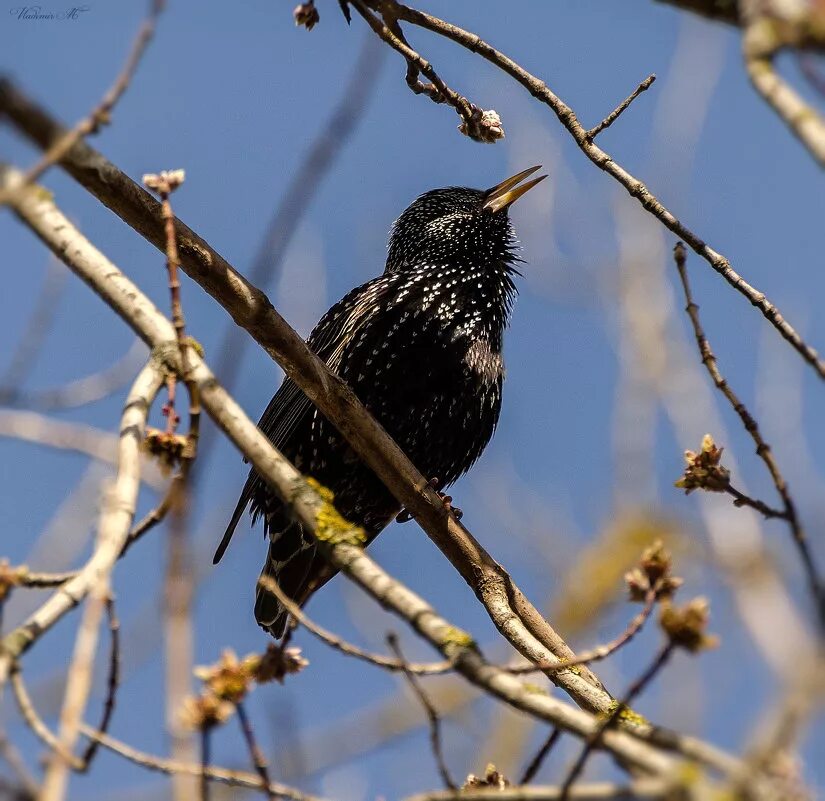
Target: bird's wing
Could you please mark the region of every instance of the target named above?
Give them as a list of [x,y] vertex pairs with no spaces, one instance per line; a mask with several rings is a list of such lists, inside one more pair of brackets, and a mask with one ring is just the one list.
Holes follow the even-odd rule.
[[[389,288],[386,278],[380,277],[356,288],[328,310],[313,330],[307,341],[308,346],[323,360],[332,371],[336,372],[346,347],[353,337],[377,310],[382,296],[388,292]],[[277,449],[283,450],[300,424],[311,416],[315,408],[297,384],[289,378],[285,379],[265,410],[258,425]],[[226,550],[236,527],[246,508],[259,488],[261,480],[254,468],[250,472],[227,528],[213,558],[213,564],[217,564]]]

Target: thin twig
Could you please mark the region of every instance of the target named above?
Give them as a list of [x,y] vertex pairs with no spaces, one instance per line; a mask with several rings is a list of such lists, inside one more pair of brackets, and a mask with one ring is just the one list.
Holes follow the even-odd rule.
[[365,650],[345,640],[336,634],[324,628],[309,618],[303,610],[285,593],[271,576],[263,575],[259,577],[258,584],[265,590],[273,594],[295,620],[310,632],[331,647],[347,655],[388,670],[408,672],[418,675],[440,675],[451,671],[455,668],[451,662],[443,660],[429,663],[410,663]]
[[21,389],[18,383],[11,384],[8,380],[0,382],[0,404],[42,411],[52,411],[78,407],[98,401],[111,395],[132,379],[139,368],[146,360],[146,349],[143,343],[136,339],[125,354],[110,366],[100,371],[69,382],[64,385],[48,389],[27,391]]
[[531,665],[526,663],[503,668],[516,675],[530,673],[540,670],[545,671],[556,671],[579,665],[586,664],[604,659],[629,643],[642,628],[650,616],[657,601],[657,587],[655,586],[646,593],[642,609],[633,618],[622,633],[609,642],[582,653],[573,659],[565,660],[553,664]]
[[752,498],[746,494],[740,491],[733,486],[729,484],[724,490],[734,498],[734,506],[741,507],[746,506],[752,508],[760,513],[767,519],[771,519],[775,518],[788,520],[788,515],[786,511],[777,510],[760,500]]
[[[407,63],[406,83],[415,94],[424,94],[437,103],[446,103],[452,107],[463,121],[460,130],[475,141],[490,142],[505,135],[500,127],[492,137],[485,131],[482,122],[482,110],[463,96],[449,87],[440,77],[430,63],[409,45],[403,35],[392,12],[394,5],[381,5],[383,21],[374,15],[363,0],[348,0],[351,4],[380,38],[404,57]],[[420,72],[431,82],[426,84],[417,79]]]
[[649,666],[635,682],[631,685],[622,701],[618,702],[613,710],[592,736],[588,738],[579,756],[569,771],[562,785],[561,801],[565,801],[569,797],[570,789],[583,770],[590,755],[602,742],[606,732],[626,713],[635,699],[647,686],[667,662],[676,647],[674,641],[668,641]]
[[558,727],[553,727],[542,745],[528,764],[525,769],[518,783],[520,785],[524,785],[528,784],[534,779],[546,757],[560,739],[562,732]]
[[245,709],[243,702],[239,701],[236,704],[236,709],[244,738],[246,742],[251,760],[261,780],[260,788],[267,794],[270,799],[276,798],[276,794],[272,791],[267,762],[256,740],[252,726]]
[[210,760],[210,743],[211,727],[207,726],[201,726],[201,764],[200,787],[200,797],[201,801],[209,801],[210,795],[210,786],[208,768]]
[[[107,690],[100,721],[96,729],[106,735],[114,711],[117,692],[120,682],[120,623],[116,613],[114,597],[110,594],[106,600],[106,610],[109,628],[110,642],[109,669],[107,683]],[[99,744],[98,740],[89,740],[88,744],[81,757],[84,766],[83,771],[88,770],[97,751]]]
[[112,85],[94,109],[48,148],[39,161],[23,174],[21,183],[12,189],[0,190],[0,205],[10,202],[11,192],[19,192],[26,186],[38,179],[48,168],[62,159],[82,137],[97,132],[101,126],[110,122],[111,113],[117,103],[128,88],[149,43],[154,36],[157,20],[165,5],[165,0],[149,0],[149,11],[138,32],[133,43],[124,66]]
[[39,715],[27,690],[19,664],[15,662],[11,667],[9,674],[9,682],[23,720],[37,737],[53,752],[59,755],[76,770],[82,770],[83,764],[80,758],[65,749],[57,737],[48,727]]
[[702,362],[705,366],[714,384],[731,405],[756,446],[756,452],[765,465],[784,506],[783,518],[787,521],[802,562],[821,626],[825,629],[825,589],[786,481],[774,457],[772,450],[763,437],[757,423],[744,404],[731,388],[719,369],[717,361],[701,325],[698,306],[693,299],[686,268],[686,249],[682,242],[678,242],[674,248],[674,257],[686,300],[686,310],[692,326]]
[[[436,709],[413,672],[401,667],[413,691],[424,708],[429,722],[431,749],[435,758],[438,769],[445,787],[455,791],[458,787],[452,778],[444,755],[441,734],[441,719]],[[396,655],[402,666],[406,664],[396,633],[389,633],[386,638],[390,648]]]
[[[193,651],[192,609],[193,579],[188,531],[189,505],[188,476],[197,452],[200,424],[200,403],[198,386],[190,379],[190,349],[193,345],[186,339],[185,322],[181,298],[179,270],[180,260],[175,229],[175,220],[170,195],[184,183],[185,174],[182,169],[143,176],[143,183],[159,195],[164,226],[166,263],[172,320],[181,367],[181,377],[186,387],[189,400],[189,428],[180,456],[180,466],[167,495],[168,503],[162,504],[148,522],[149,526],[167,512],[171,512],[171,523],[167,540],[167,560],[164,584],[164,612],[166,691],[166,718],[172,741],[172,756],[184,761],[195,761],[195,745],[192,732],[180,724],[179,711],[184,700],[190,694]],[[166,436],[174,441],[179,419],[175,404],[178,375],[170,370],[166,377],[168,397],[162,411],[167,417]],[[173,797],[178,801],[185,801],[193,795],[195,785],[189,776],[175,776],[173,780]]]
[[639,95],[650,87],[656,79],[655,74],[651,74],[643,81],[639,85],[626,99],[598,124],[586,132],[587,138],[591,141],[600,133],[612,125],[618,118],[632,103]]

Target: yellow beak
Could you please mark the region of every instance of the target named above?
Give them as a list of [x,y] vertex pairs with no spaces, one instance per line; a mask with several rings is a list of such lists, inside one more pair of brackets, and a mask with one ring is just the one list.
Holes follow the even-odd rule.
[[522,180],[540,169],[541,164],[518,173],[493,187],[487,191],[483,208],[493,213],[510,206],[523,195],[547,177],[547,175],[542,175],[521,185],[517,186]]

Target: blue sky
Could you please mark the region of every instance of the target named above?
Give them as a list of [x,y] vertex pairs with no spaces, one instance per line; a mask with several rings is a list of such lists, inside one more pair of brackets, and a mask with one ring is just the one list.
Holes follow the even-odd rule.
[[[780,686],[737,615],[734,594],[714,566],[704,507],[734,542],[760,528],[747,510],[730,511],[725,499],[686,498],[673,488],[685,448],[695,448],[711,422],[702,411],[709,390],[668,373],[670,339],[690,345],[669,255],[675,241],[581,154],[552,114],[486,63],[420,30],[408,36],[451,86],[502,117],[508,137],[491,147],[461,137],[454,112],[407,91],[402,60],[387,51],[367,110],[295,234],[280,275],[266,288],[281,313],[304,333],[341,294],[382,271],[387,232],[396,215],[421,192],[442,185],[488,186],[527,166],[542,163],[552,176],[512,212],[527,264],[505,350],[508,374],[501,425],[484,458],[453,492],[470,528],[539,604],[557,596],[586,547],[632,512],[679,529],[687,593],[709,594],[721,649],[698,659],[680,658],[639,704],[649,714],[737,750]],[[825,290],[821,261],[822,173],[746,83],[736,32],[691,18],[650,0],[561,2],[503,3],[431,2],[426,8],[470,28],[541,77],[592,126],[651,72],[659,79],[599,142],[774,302],[814,345],[825,342],[825,322],[815,306]],[[252,1],[243,5],[170,3],[133,84],[93,144],[136,180],[145,172],[184,167],[188,180],[174,198],[176,213],[243,272],[248,271],[281,193],[342,92],[368,31],[358,18],[347,28],[333,0],[319,0],[321,22],[310,34],[292,25],[291,4]],[[750,306],[695,256],[689,266],[705,327],[729,381],[758,416],[791,485],[821,561],[823,548],[821,384]],[[0,67],[64,121],[76,121],[94,105],[118,72],[144,12],[144,3],[91,4],[76,20],[28,22],[0,10]],[[251,614],[252,589],[265,551],[258,532],[242,528],[220,568],[211,568],[211,554],[244,479],[245,469],[231,445],[220,443],[205,469],[193,517],[194,561],[202,577],[196,600],[197,662],[212,661],[225,645],[244,653],[265,644]],[[406,692],[396,679],[349,661],[299,634],[313,666],[284,687],[266,687],[253,700],[253,716],[275,767],[295,742],[323,742],[320,733]],[[148,751],[163,752],[162,649],[158,616],[165,534],[162,528],[148,537],[115,572],[128,668],[111,732]],[[88,468],[85,458],[2,438],[1,552],[17,562],[28,559],[34,543]],[[26,383],[32,389],[52,387],[111,365],[130,345],[130,332],[85,286],[71,279],[54,313],[46,344]],[[422,728],[350,763],[288,780],[341,800],[395,796],[439,784]],[[494,643],[493,628],[461,580],[413,523],[383,534],[372,551],[378,561],[487,643]],[[64,210],[112,260],[165,309],[165,275],[161,255],[55,168],[43,180]],[[0,295],[0,357],[10,358],[49,267],[49,254],[7,213],[0,216],[5,288]],[[325,625],[379,649],[394,621],[338,579],[313,600],[309,611]],[[458,776],[505,758],[482,736],[495,716],[479,702],[447,725],[448,758]],[[163,781],[104,753],[92,775],[74,780],[72,798],[102,799],[113,785],[165,792]],[[196,284],[184,279],[183,295],[188,327],[214,366],[228,317]],[[738,482],[773,503],[772,487],[734,415],[716,405]],[[247,346],[235,395],[255,418],[280,382],[280,370],[253,346]],[[670,406],[659,404],[650,385],[631,381],[622,303],[629,286],[640,300],[641,371],[660,369]],[[811,625],[798,565],[784,528],[776,522],[760,526],[768,551],[789,583],[801,619]],[[52,676],[72,646],[72,622],[49,634],[24,662],[33,683]],[[617,692],[638,672],[659,641],[653,630],[599,671]],[[125,388],[113,398],[59,416],[115,431]],[[573,639],[584,647],[617,633],[633,611],[619,603]],[[58,567],[63,540],[81,544],[93,512],[41,550],[44,567]],[[37,154],[0,125],[0,158],[27,166]],[[232,727],[216,738],[216,761],[243,764],[241,741]],[[11,714],[8,725],[32,761],[41,750]],[[570,748],[546,766],[542,779],[557,780]],[[809,760],[805,776],[821,787],[824,768]],[[405,652],[423,656],[428,652],[409,634]],[[801,82],[791,60],[781,66],[797,84]],[[140,510],[149,509],[155,496],[145,491]],[[823,746],[821,726],[808,751]]]

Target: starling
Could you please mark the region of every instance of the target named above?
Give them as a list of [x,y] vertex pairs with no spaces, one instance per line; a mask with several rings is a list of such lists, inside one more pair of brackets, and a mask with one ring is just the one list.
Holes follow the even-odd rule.
[[[384,274],[352,290],[323,316],[308,338],[308,345],[348,385],[422,473],[442,490],[454,482],[475,463],[491,438],[499,417],[503,379],[502,338],[516,294],[513,276],[518,275],[515,236],[508,215],[509,206],[546,176],[520,183],[540,168],[534,166],[485,191],[459,187],[432,190],[417,198],[393,224]],[[368,543],[401,512],[400,504],[291,379],[286,378],[262,415],[259,427],[296,468],[333,491],[335,507],[346,519],[365,528]],[[250,505],[253,522],[261,516],[270,542],[262,574],[273,577],[286,595],[301,605],[336,573],[316,549],[315,540],[252,468],[214,560],[218,563],[244,510]],[[275,597],[258,587],[255,606],[256,622],[276,638],[283,636],[288,615]]]

